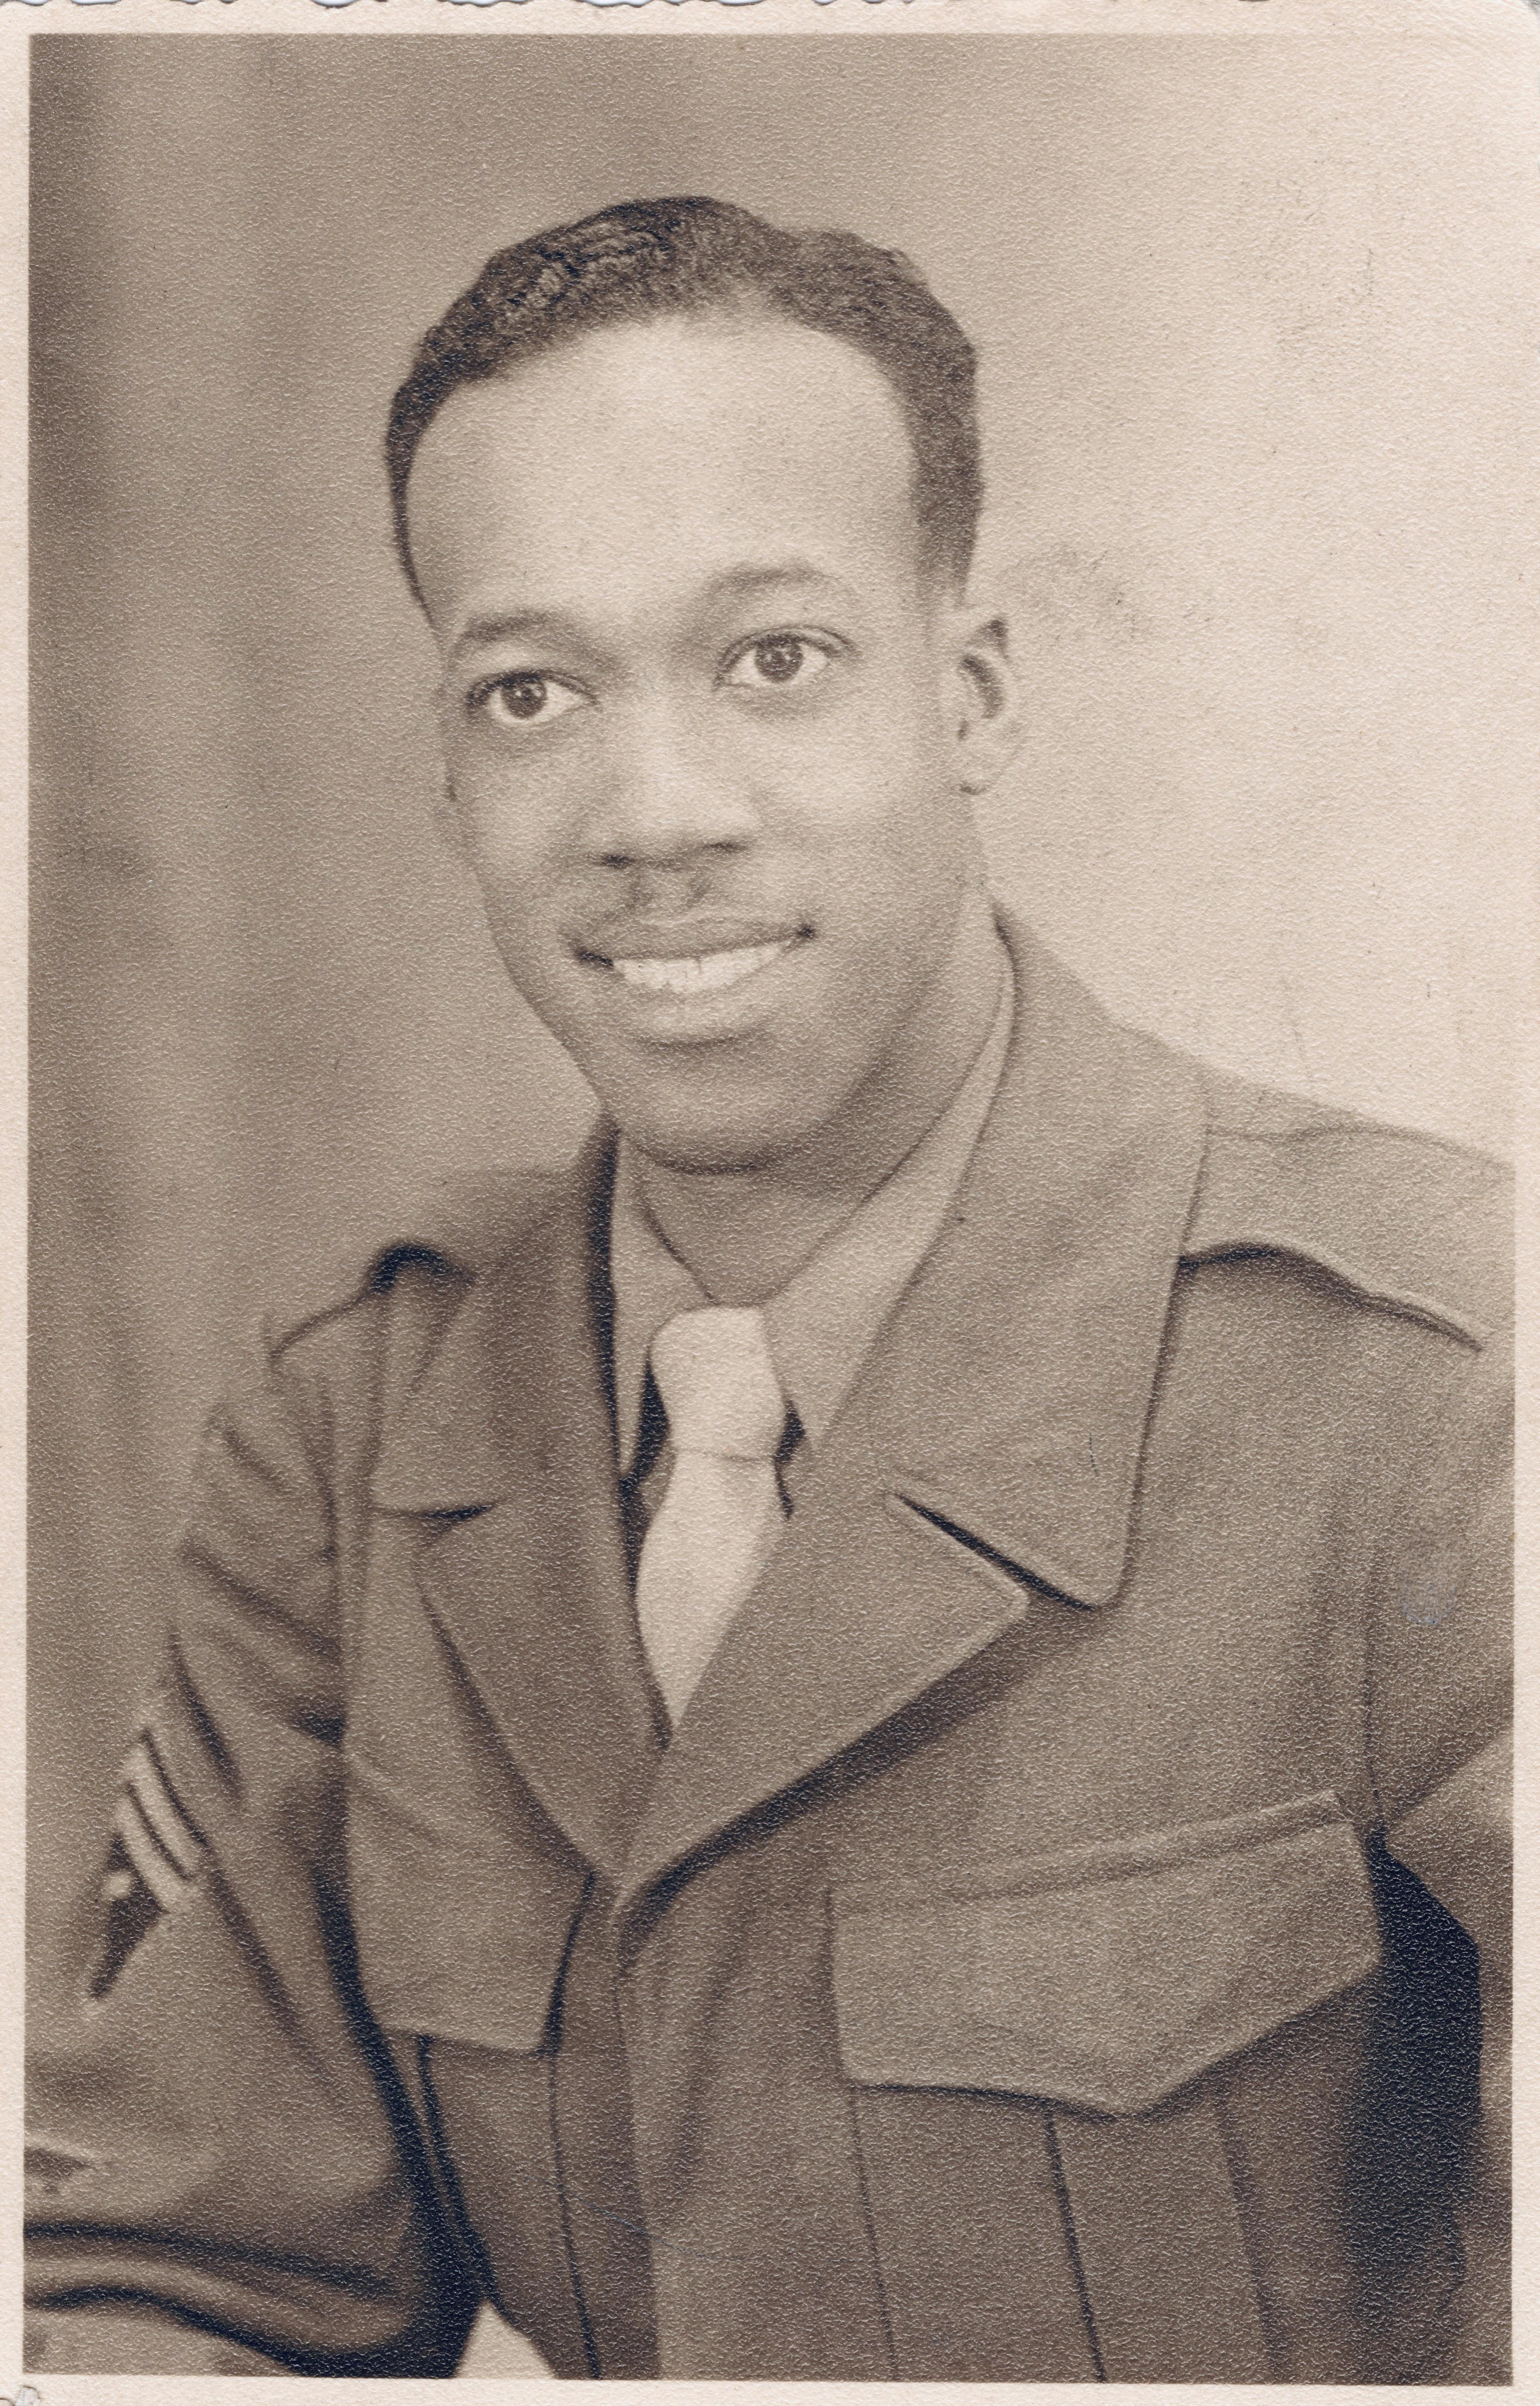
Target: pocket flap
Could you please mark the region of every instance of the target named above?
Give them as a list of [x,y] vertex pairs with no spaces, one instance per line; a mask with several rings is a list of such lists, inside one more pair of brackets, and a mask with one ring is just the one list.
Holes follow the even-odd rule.
[[834,1976],[841,2055],[848,2076],[869,2085],[1006,2090],[1114,2115],[1149,2109],[1210,2067],[1365,1977],[1378,1963],[1381,1945],[1366,1866],[1355,1831],[1335,1795],[1324,1793],[1248,1814],[1053,1857],[994,1862],[939,1891],[837,1889],[834,1899]]
[[486,1845],[471,1846],[354,1748],[349,1752],[347,1850],[351,1911],[365,1996],[383,2027],[493,2048],[534,2053],[545,2041],[557,1983],[589,1880],[586,1868],[554,1830],[529,1813],[527,1829],[488,1828]]

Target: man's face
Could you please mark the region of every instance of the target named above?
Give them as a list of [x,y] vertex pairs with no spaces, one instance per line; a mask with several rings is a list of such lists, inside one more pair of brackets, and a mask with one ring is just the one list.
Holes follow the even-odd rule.
[[952,610],[922,576],[911,497],[911,457],[898,404],[873,363],[846,344],[771,318],[660,320],[587,334],[494,381],[457,390],[426,432],[408,491],[413,556],[444,661],[443,739],[458,822],[511,979],[576,1061],[620,1126],[652,1157],[681,1168],[751,1168],[817,1152],[887,1083],[899,1087],[946,996],[967,896],[976,907],[982,873],[960,733],[977,687]]

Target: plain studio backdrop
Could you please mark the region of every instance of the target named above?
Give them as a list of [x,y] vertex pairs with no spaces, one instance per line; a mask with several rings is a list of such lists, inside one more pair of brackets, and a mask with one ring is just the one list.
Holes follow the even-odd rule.
[[178,1506],[200,1422],[262,1310],[297,1315],[344,1289],[376,1243],[432,1225],[434,1198],[483,1167],[569,1153],[590,1099],[502,978],[468,883],[435,832],[431,649],[391,559],[378,438],[415,337],[500,244],[619,197],[701,189],[790,222],[838,221],[912,255],[981,347],[989,492],[984,559],[1006,587],[1030,714],[1024,755],[986,814],[998,885],[1115,1011],[1239,1071],[1500,1151],[1505,1147],[1515,889],[1533,630],[1519,616],[1531,426],[1520,235],[1531,195],[1530,51],[1493,63],[1460,10],[1318,11],[1316,30],[1268,34],[1234,0],[1246,38],[911,35],[902,39],[580,40],[516,29],[503,39],[43,36],[35,42],[35,1133],[32,1638],[35,1869],[41,1954],[101,1849],[116,1767],[159,1653]]

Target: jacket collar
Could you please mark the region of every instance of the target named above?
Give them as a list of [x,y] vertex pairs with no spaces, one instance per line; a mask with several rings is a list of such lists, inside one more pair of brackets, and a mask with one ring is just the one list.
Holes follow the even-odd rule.
[[616,1881],[661,1740],[635,1622],[616,1490],[609,1375],[609,1294],[603,1268],[611,1148],[600,1132],[520,1235],[514,1251],[471,1291],[386,1437],[372,1482],[372,1501],[384,1512],[429,1515],[438,1522],[420,1556],[423,1599],[450,1636],[505,1745],[545,1810],[586,1859]]
[[1053,1595],[1093,1608],[1111,1601],[1123,1577],[1141,1443],[1203,1146],[1203,1098],[1195,1070],[1151,1040],[1120,1028],[1043,948],[1006,920],[1019,985],[1016,1026],[993,1111],[937,1242],[847,1397],[753,1602],[727,1635],[662,1762],[631,1610],[617,1518],[604,1248],[610,1149],[598,1139],[513,1256],[470,1295],[382,1451],[374,1493],[384,1509],[443,1513],[483,1507],[428,1550],[428,1591],[536,1794],[587,1855],[632,1894],[709,1835],[828,1761]]
[[897,1492],[982,1542],[1019,1569],[1084,1606],[1106,1606],[1121,1586],[1140,1451],[1178,1263],[1202,1164],[1207,1113],[1194,1068],[1153,1040],[1119,1026],[1050,954],[1008,925],[1024,1005],[996,1104],[947,1223],[862,1383],[876,1452]]

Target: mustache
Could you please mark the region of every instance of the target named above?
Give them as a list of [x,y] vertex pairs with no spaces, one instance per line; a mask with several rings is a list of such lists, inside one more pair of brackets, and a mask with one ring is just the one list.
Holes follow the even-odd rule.
[[[576,891],[561,923],[561,934],[574,951],[597,958],[679,956],[795,940],[815,931],[805,906],[787,897],[763,891],[763,865],[704,844],[680,858],[597,860],[575,864],[570,879]],[[476,869],[472,817],[445,767],[433,800],[432,819],[438,837],[459,859]]]
[[631,912],[612,913],[596,923],[585,923],[567,932],[568,941],[581,958],[611,962],[616,959],[679,959],[783,945],[809,938],[814,931],[807,917],[793,913],[735,911],[709,908],[668,916]]

